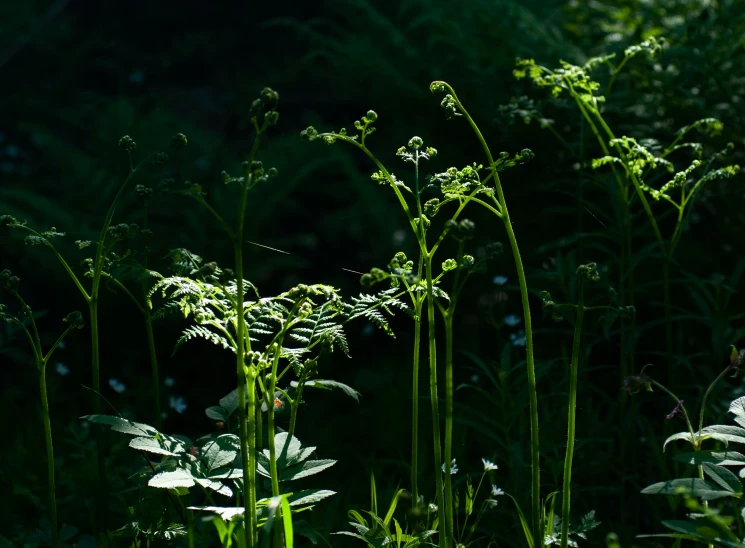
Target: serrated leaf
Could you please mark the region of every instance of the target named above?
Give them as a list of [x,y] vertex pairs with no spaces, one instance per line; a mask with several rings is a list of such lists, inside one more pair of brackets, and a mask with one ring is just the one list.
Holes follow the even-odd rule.
[[242,469],[234,466],[230,466],[228,467],[220,468],[212,471],[209,475],[209,478],[214,479],[237,479],[243,477],[243,473]]
[[742,483],[737,476],[727,469],[710,463],[703,463],[702,467],[705,473],[716,483],[722,488],[731,492],[736,495],[742,495],[743,491]]
[[194,487],[195,483],[195,479],[189,471],[181,468],[177,468],[175,470],[163,472],[156,475],[148,481],[148,485],[152,487],[172,489]]
[[713,500],[718,498],[732,496],[732,492],[728,490],[724,490],[720,489],[715,485],[699,478],[681,478],[657,483],[642,489],[641,493],[648,494],[675,495],[679,490],[684,489],[693,496],[706,500]]
[[732,401],[730,404],[728,411],[738,416],[745,416],[745,395]]
[[112,430],[131,435],[146,437],[156,437],[159,433],[156,429],[148,425],[139,423],[110,415],[105,415],[95,414],[80,417],[91,422],[110,426]]
[[166,443],[156,438],[137,437],[130,440],[129,447],[134,449],[162,455],[177,456],[185,452],[185,448],[180,443]]
[[309,490],[304,490],[294,493],[287,498],[291,506],[298,506],[310,504],[314,504],[337,493],[333,491],[318,489],[311,489]]
[[197,510],[211,512],[218,514],[222,519],[226,521],[230,521],[233,517],[238,516],[244,516],[244,507],[228,507],[206,506],[195,506],[193,507],[188,507],[188,509],[193,510]]
[[225,496],[231,497],[233,494],[232,490],[227,486],[219,482],[204,478],[195,478],[196,483],[203,487],[216,491],[216,492]]
[[233,434],[223,434],[206,443],[202,448],[202,459],[206,466],[209,472],[228,465],[235,460],[239,453],[240,443],[238,437]]
[[721,466],[745,465],[745,455],[734,451],[700,451],[698,452],[690,452],[678,454],[673,457],[674,460],[694,465],[699,465],[705,463],[709,463]]
[[306,461],[297,465],[288,468],[280,473],[280,481],[287,481],[301,478],[316,474],[334,465],[338,461],[325,459],[327,460],[316,460]]

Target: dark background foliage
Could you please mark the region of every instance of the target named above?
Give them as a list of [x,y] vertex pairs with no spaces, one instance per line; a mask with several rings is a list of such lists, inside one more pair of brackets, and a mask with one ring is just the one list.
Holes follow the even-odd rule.
[[[669,44],[660,60],[635,59],[616,84],[605,113],[618,133],[669,142],[676,129],[708,115],[723,119],[726,131],[710,145],[715,151],[731,140],[741,164],[745,126],[745,6],[741,0],[627,0],[620,2],[473,0],[466,2],[331,0],[324,2],[91,2],[58,0],[2,3],[0,12],[0,210],[43,230],[53,226],[69,234],[61,248],[69,257],[86,257],[71,242],[95,237],[108,205],[127,171],[126,158],[116,143],[126,133],[137,141],[139,155],[161,148],[180,130],[190,142],[161,169],[151,168],[137,183],[155,186],[162,177],[199,182],[221,211],[229,211],[234,199],[219,172],[237,172],[252,140],[248,108],[263,86],[279,91],[281,120],[259,152],[264,165],[277,167],[281,175],[251,195],[247,240],[248,277],[268,296],[300,282],[332,284],[349,296],[360,292],[358,272],[385,266],[397,250],[415,251],[392,193],[370,181],[371,164],[347,147],[304,143],[298,133],[309,124],[325,129],[347,127],[372,107],[380,116],[371,145],[400,178],[411,177],[393,153],[414,134],[441,151],[431,171],[483,161],[479,146],[463,123],[447,122],[427,85],[436,78],[450,82],[478,120],[495,150],[533,149],[535,161],[507,172],[503,181],[533,294],[548,288],[561,301],[573,299],[573,273],[579,263],[598,261],[604,287],[618,284],[617,214],[605,174],[591,171],[588,160],[601,154],[575,109],[512,77],[515,57],[531,57],[548,66],[622,49],[649,36],[664,36]],[[363,394],[359,405],[339,395],[309,395],[299,420],[299,438],[339,463],[322,478],[338,494],[315,509],[312,523],[324,533],[344,528],[347,509],[367,506],[370,470],[375,472],[382,500],[398,485],[408,485],[411,324],[403,315],[394,321],[395,340],[359,324],[350,326],[351,360],[338,356],[322,364],[322,376],[349,383]],[[665,419],[670,402],[657,393],[631,400],[622,394],[618,334],[590,321],[581,371],[574,499],[577,516],[594,508],[603,524],[589,539],[598,544],[612,530],[628,545],[636,533],[656,531],[669,506],[638,494],[641,487],[672,476],[672,464],[661,456],[661,439],[683,427]],[[529,493],[527,396],[522,348],[511,343],[522,327],[506,325],[503,317],[521,312],[512,260],[507,252],[471,283],[461,302],[456,330],[456,455],[461,472],[479,473],[483,456],[500,465],[493,481],[527,505]],[[671,387],[692,404],[725,363],[729,346],[745,336],[741,275],[745,266],[742,182],[738,178],[710,185],[701,197],[676,257],[673,281],[676,353]],[[43,513],[45,477],[35,374],[23,339],[7,330],[0,332],[1,439],[0,488],[12,501],[0,516],[0,530],[9,538],[34,529]],[[71,370],[65,377],[50,369],[50,395],[58,460],[61,521],[89,531],[92,443],[77,418],[90,412],[87,331],[80,331],[56,357]],[[214,426],[202,411],[232,389],[234,374],[230,355],[199,341],[169,358],[182,323],[177,319],[155,324],[162,374],[173,381],[163,392],[187,403],[182,414],[167,406],[164,430],[195,436]],[[126,416],[149,422],[149,367],[141,319],[121,293],[110,286],[102,299],[102,370],[106,397]],[[567,378],[572,326],[543,319],[535,298],[545,493],[560,487],[565,440]],[[38,313],[45,338],[54,339],[64,314],[84,305],[53,257],[4,229],[0,236],[0,266],[22,276],[22,292]],[[167,250],[180,246],[228,267],[232,249],[213,220],[190,199],[156,194],[149,206],[152,268],[165,270]],[[634,257],[638,315],[635,370],[652,361],[666,378],[660,261],[648,223],[637,202],[634,209]],[[519,525],[510,502],[504,500],[483,524],[503,545],[520,545]],[[110,476],[114,499],[124,501],[133,457],[111,437]],[[498,107],[527,94],[559,135],[505,115]],[[471,252],[504,235],[491,219],[474,211],[477,233]],[[142,222],[143,213],[133,193],[116,212],[115,222]],[[724,401],[740,385],[737,379],[719,387],[717,400]],[[425,472],[431,478],[430,447],[424,446]],[[121,394],[108,387],[110,377],[127,386]],[[492,283],[495,276],[507,277],[505,286]],[[467,385],[483,387],[488,400]]]

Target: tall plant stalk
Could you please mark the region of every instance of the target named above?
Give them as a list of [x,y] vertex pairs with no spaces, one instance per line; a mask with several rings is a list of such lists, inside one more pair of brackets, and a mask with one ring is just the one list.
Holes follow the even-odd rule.
[[[446,225],[446,229],[432,246],[427,245],[426,231],[430,223],[423,210],[419,194],[418,163],[420,159],[433,157],[437,151],[431,148],[422,149],[422,140],[418,137],[412,138],[406,147],[401,147],[396,154],[415,164],[416,197],[417,217],[413,215],[401,189],[410,190],[391,174],[366,145],[366,138],[375,130],[369,126],[377,120],[377,114],[371,111],[353,126],[361,133],[352,137],[345,132],[320,133],[312,126],[302,132],[302,136],[310,140],[323,139],[329,144],[340,141],[353,145],[370,158],[379,171],[373,175],[373,180],[388,184],[394,192],[406,216],[418,244],[423,273],[420,262],[419,279],[424,278],[424,288],[427,304],[430,398],[432,413],[432,435],[434,459],[436,499],[440,512],[438,530],[441,546],[448,548],[454,544],[454,511],[452,501],[452,484],[449,477],[452,469],[452,402],[453,396],[452,339],[450,339],[450,367],[446,367],[446,433],[445,452],[448,457],[443,461],[443,448],[440,429],[435,318],[435,285],[441,276],[434,276],[433,259],[447,232],[454,226],[459,226],[456,221],[468,203],[473,201],[487,208],[505,223],[515,259],[521,286],[528,352],[527,358],[531,409],[531,451],[533,486],[533,527],[536,538],[542,538],[541,504],[540,497],[537,400],[533,352],[533,344],[527,286],[516,240],[506,210],[506,204],[497,173],[497,166],[477,127],[452,93],[451,102],[444,101],[443,106],[459,111],[458,115],[466,116],[484,148],[489,162],[489,175],[481,181],[478,176],[478,169],[467,168],[467,191],[449,194],[442,203],[424,205],[434,207],[434,213],[445,203],[458,200],[459,206]],[[416,486],[416,449],[418,433],[416,418],[412,420],[412,486]],[[533,156],[527,149],[510,161],[508,167]],[[434,91],[453,89],[443,82],[434,82],[430,88]],[[417,380],[418,366],[414,365],[414,407],[418,398]],[[498,198],[484,185],[494,177]],[[494,204],[489,204],[476,196],[485,191]],[[445,177],[460,177],[455,175],[449,171]],[[418,355],[415,344],[415,363]],[[419,411],[414,408],[413,416]],[[476,181],[474,188],[469,186]]]
[[[265,178],[263,167],[255,161],[260,142],[268,127],[275,124],[278,119],[277,106],[278,94],[269,88],[264,88],[260,97],[252,103],[252,124],[256,134],[247,158],[243,163],[244,169],[243,177],[235,179],[224,174],[228,182],[238,182],[240,186],[236,225],[234,230],[225,220],[205,199],[199,191],[189,194],[208,210],[220,224],[233,243],[236,284],[236,293],[233,303],[235,316],[236,368],[237,393],[239,417],[239,433],[241,464],[243,473],[244,541],[247,548],[257,547],[256,492],[256,452],[257,448],[256,433],[256,384],[258,372],[254,364],[246,364],[246,354],[251,351],[250,339],[245,317],[245,306],[244,259],[243,252],[245,223],[248,193],[259,182]],[[270,434],[269,438],[270,448],[273,441]],[[273,176],[272,169],[267,174]]]
[[585,312],[583,279],[579,278],[578,287],[578,298],[575,318],[571,364],[568,411],[567,444],[564,465],[562,496],[562,513],[560,547],[567,548],[568,544],[569,525],[570,515],[572,465],[575,441],[576,412],[578,372],[581,349],[582,324]]
[[[526,338],[526,362],[530,411],[531,439],[530,449],[531,457],[531,518],[533,538],[536,545],[542,543],[543,535],[543,526],[540,489],[540,455],[538,401],[535,370],[533,336],[528,287],[524,269],[516,237],[513,229],[495,160],[478,126],[460,101],[452,87],[444,82],[438,81],[429,86],[434,91],[447,91],[446,101],[455,108],[453,113],[464,117],[476,135],[486,157],[489,169],[492,170],[497,196],[490,196],[496,208],[489,209],[500,217],[505,227],[516,267],[522,303]],[[479,200],[473,201],[487,205]]]
[[[98,312],[101,281],[105,275],[104,266],[109,252],[116,241],[106,242],[108,234],[117,206],[134,179],[146,165],[150,164],[154,158],[163,156],[167,150],[173,147],[178,148],[186,144],[186,138],[180,133],[173,137],[169,147],[148,156],[137,165],[133,163],[132,154],[136,147],[135,143],[128,135],[119,140],[119,146],[127,152],[129,160],[129,173],[119,188],[107,212],[97,241],[92,242],[95,246],[95,254],[89,263],[91,282],[90,291],[86,290],[81,281],[61,254],[56,249],[52,241],[55,237],[65,235],[54,230],[39,232],[23,223],[7,216],[2,219],[10,228],[19,228],[28,232],[33,244],[43,244],[48,247],[67,273],[87,304],[89,314],[91,354],[91,376],[93,399],[93,409],[95,414],[101,414],[100,387],[100,346]],[[107,505],[105,463],[102,440],[103,432],[102,428],[97,428],[96,433],[98,482],[97,483],[96,526],[105,531],[107,520]]]
[[[26,303],[17,290],[19,280],[8,271],[4,270],[0,274],[0,286],[8,290],[20,304],[21,312],[21,319],[6,312],[5,306],[0,306],[0,320],[20,327],[25,334],[31,346],[37,371],[42,412],[42,420],[44,432],[47,470],[47,485],[52,547],[59,548],[59,535],[57,510],[54,453],[46,375],[46,368],[55,350],[73,329],[79,329],[83,327],[82,316],[79,312],[70,313],[64,320],[69,325],[48,351],[44,354],[38,329],[30,307]],[[31,325],[31,331],[27,327],[25,321]]]
[[411,480],[413,504],[418,507],[419,501],[418,476],[418,464],[419,458],[418,454],[419,444],[419,368],[421,337],[421,317],[423,306],[423,301],[416,295],[414,295],[415,303],[415,325],[413,351],[412,378],[412,433]]

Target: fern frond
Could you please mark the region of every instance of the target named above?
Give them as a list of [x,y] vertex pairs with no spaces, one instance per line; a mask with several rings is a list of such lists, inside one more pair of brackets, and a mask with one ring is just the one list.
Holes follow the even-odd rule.
[[382,310],[392,316],[393,314],[391,307],[401,310],[409,311],[409,306],[400,300],[395,296],[401,291],[397,288],[393,287],[374,294],[362,294],[358,297],[352,297],[352,304],[347,304],[345,311],[347,318],[345,323],[358,318],[366,318],[375,326],[382,330],[394,338],[395,335],[391,329],[387,317],[380,311]]
[[190,340],[197,338],[202,338],[225,349],[231,350],[235,354],[235,350],[224,336],[214,332],[203,326],[198,325],[194,326],[190,326],[183,331],[181,336],[176,343],[172,355],[174,355],[183,344]]

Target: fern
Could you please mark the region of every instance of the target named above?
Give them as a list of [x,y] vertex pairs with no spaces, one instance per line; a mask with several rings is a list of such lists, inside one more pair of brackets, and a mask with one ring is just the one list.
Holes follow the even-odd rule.
[[172,355],[174,355],[184,343],[195,338],[202,338],[225,349],[231,350],[234,354],[236,351],[235,347],[223,336],[201,325],[187,327],[182,333],[182,335],[176,342]]
[[390,308],[395,308],[400,310],[409,312],[409,307],[396,297],[400,291],[397,287],[393,287],[374,294],[362,294],[358,297],[352,297],[352,304],[345,304],[345,313],[347,317],[345,323],[358,318],[364,318],[368,320],[375,326],[382,330],[389,335],[395,338],[395,335],[390,327],[388,320],[381,310],[392,316],[393,312]]
[[336,318],[340,315],[340,311],[335,307],[331,301],[327,301],[314,311],[310,316],[299,322],[297,326],[290,332],[290,336],[295,340],[307,347],[317,344],[321,340],[325,338],[330,342],[332,347],[336,347],[341,349],[345,355],[349,356],[349,349],[345,334],[341,325],[337,322]]

